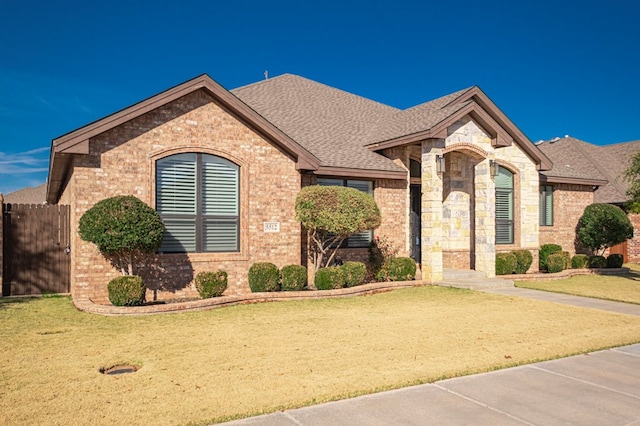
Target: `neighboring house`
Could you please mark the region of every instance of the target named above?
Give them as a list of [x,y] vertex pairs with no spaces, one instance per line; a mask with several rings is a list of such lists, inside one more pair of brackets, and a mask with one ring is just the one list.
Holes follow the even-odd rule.
[[44,204],[46,201],[47,185],[46,183],[35,187],[27,187],[4,195],[4,203],[9,204]]
[[[301,187],[314,184],[347,185],[373,194],[382,214],[382,225],[372,233],[363,233],[349,239],[341,258],[366,260],[372,235],[386,235],[402,256],[412,256],[421,263],[423,280],[441,282],[444,268],[473,269],[495,275],[495,253],[520,248],[530,250],[536,259],[539,246],[539,172],[553,169],[550,159],[534,145],[478,87],[472,87],[405,110],[401,110],[294,75],[287,74],[228,91],[205,74],[53,140],[47,196],[48,203],[71,204],[73,230],[84,212],[101,199],[116,195],[133,194],[159,211],[168,229],[163,245],[151,264],[140,272],[156,298],[168,298],[195,294],[192,283],[196,273],[221,268],[229,273],[228,294],[248,292],[247,272],[252,263],[270,261],[280,267],[290,264],[306,264],[304,237],[294,211],[294,200]],[[83,242],[75,232],[72,238],[72,295],[105,301],[107,281],[119,274],[99,253],[92,243]]]
[[[541,143],[537,145],[553,162],[553,168],[540,173],[541,208],[540,231],[540,244],[553,243],[559,244],[572,254],[582,251],[575,243],[577,223],[587,205],[594,203],[608,203],[623,207],[628,199],[626,195],[628,184],[623,177],[625,171],[629,166],[633,155],[640,150],[640,141],[636,141],[602,146],[595,145],[570,137],[566,136]],[[640,215],[629,214],[634,227],[634,238],[620,247],[629,262],[640,262]]]

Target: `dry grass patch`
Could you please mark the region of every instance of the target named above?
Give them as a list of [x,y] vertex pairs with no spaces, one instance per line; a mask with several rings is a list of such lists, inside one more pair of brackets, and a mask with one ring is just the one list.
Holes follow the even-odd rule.
[[527,281],[515,282],[517,287],[561,293],[630,303],[640,304],[640,264],[626,264],[625,266],[630,268],[630,273],[615,275],[589,275],[575,276],[567,279],[548,281]]
[[[237,306],[203,312],[141,317],[102,317],[75,311],[67,298],[34,299],[15,303],[0,303],[0,322],[3,336],[0,342],[0,424],[166,424],[205,423],[303,405],[525,363],[640,341],[640,317],[630,316],[450,288],[422,287],[363,297],[271,303]],[[99,369],[122,363],[142,366],[136,373],[114,376],[101,375]]]

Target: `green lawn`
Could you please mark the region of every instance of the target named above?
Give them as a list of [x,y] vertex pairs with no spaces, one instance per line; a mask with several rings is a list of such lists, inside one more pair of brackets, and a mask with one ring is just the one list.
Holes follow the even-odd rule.
[[[202,424],[327,401],[451,377],[611,347],[640,342],[640,317],[630,316],[452,288],[420,287],[361,297],[242,305],[202,312],[138,317],[104,317],[76,311],[68,298],[0,299],[0,424]],[[135,363],[142,367],[136,373],[114,376],[103,375],[98,370],[120,363]]]
[[514,283],[518,287],[569,294],[630,303],[640,304],[640,264],[628,264],[624,266],[631,268],[629,273],[614,276],[596,275],[589,275],[575,276],[567,279],[547,281],[521,281]]

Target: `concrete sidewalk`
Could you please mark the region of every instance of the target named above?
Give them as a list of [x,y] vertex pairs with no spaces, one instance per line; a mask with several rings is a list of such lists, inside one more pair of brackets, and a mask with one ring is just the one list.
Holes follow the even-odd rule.
[[[515,425],[640,425],[640,344],[629,346],[448,380],[292,410],[226,423],[232,425],[310,426],[315,425],[438,425],[442,424]],[[640,316],[640,306],[517,288],[486,289],[490,293],[529,298],[605,310]]]

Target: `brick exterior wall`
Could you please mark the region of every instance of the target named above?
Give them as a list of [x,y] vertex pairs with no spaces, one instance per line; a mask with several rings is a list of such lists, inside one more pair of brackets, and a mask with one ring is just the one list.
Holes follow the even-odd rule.
[[[252,263],[270,261],[280,267],[301,262],[300,224],[295,221],[294,203],[296,195],[301,187],[301,175],[295,168],[295,161],[215,104],[206,93],[197,91],[95,137],[90,140],[90,154],[75,158],[73,173],[59,202],[72,204],[72,231],[77,229],[78,220],[86,210],[102,199],[117,195],[134,195],[155,208],[155,161],[168,155],[184,152],[202,152],[220,156],[240,165],[240,253],[200,253],[155,255],[149,264],[154,265],[138,271],[149,289],[147,300],[197,296],[192,280],[198,272],[222,269],[228,272],[229,284],[226,294],[248,293],[247,272]],[[72,234],[72,293],[74,298],[87,297],[99,302],[106,302],[106,286],[109,280],[119,275],[118,271],[101,255],[93,244],[82,241],[76,232]],[[263,233],[263,222],[280,222],[280,233]]]
[[629,214],[628,216],[633,226],[634,230],[634,237],[630,240],[627,241],[628,258],[628,262],[636,263],[640,263],[640,214]]
[[594,195],[592,186],[577,185],[569,184],[555,184],[553,187],[553,226],[540,226],[539,237],[541,245],[552,243],[561,245],[564,251],[568,251],[572,256],[579,252],[583,252],[575,245],[576,229],[579,219],[582,215],[586,207],[594,202]]

